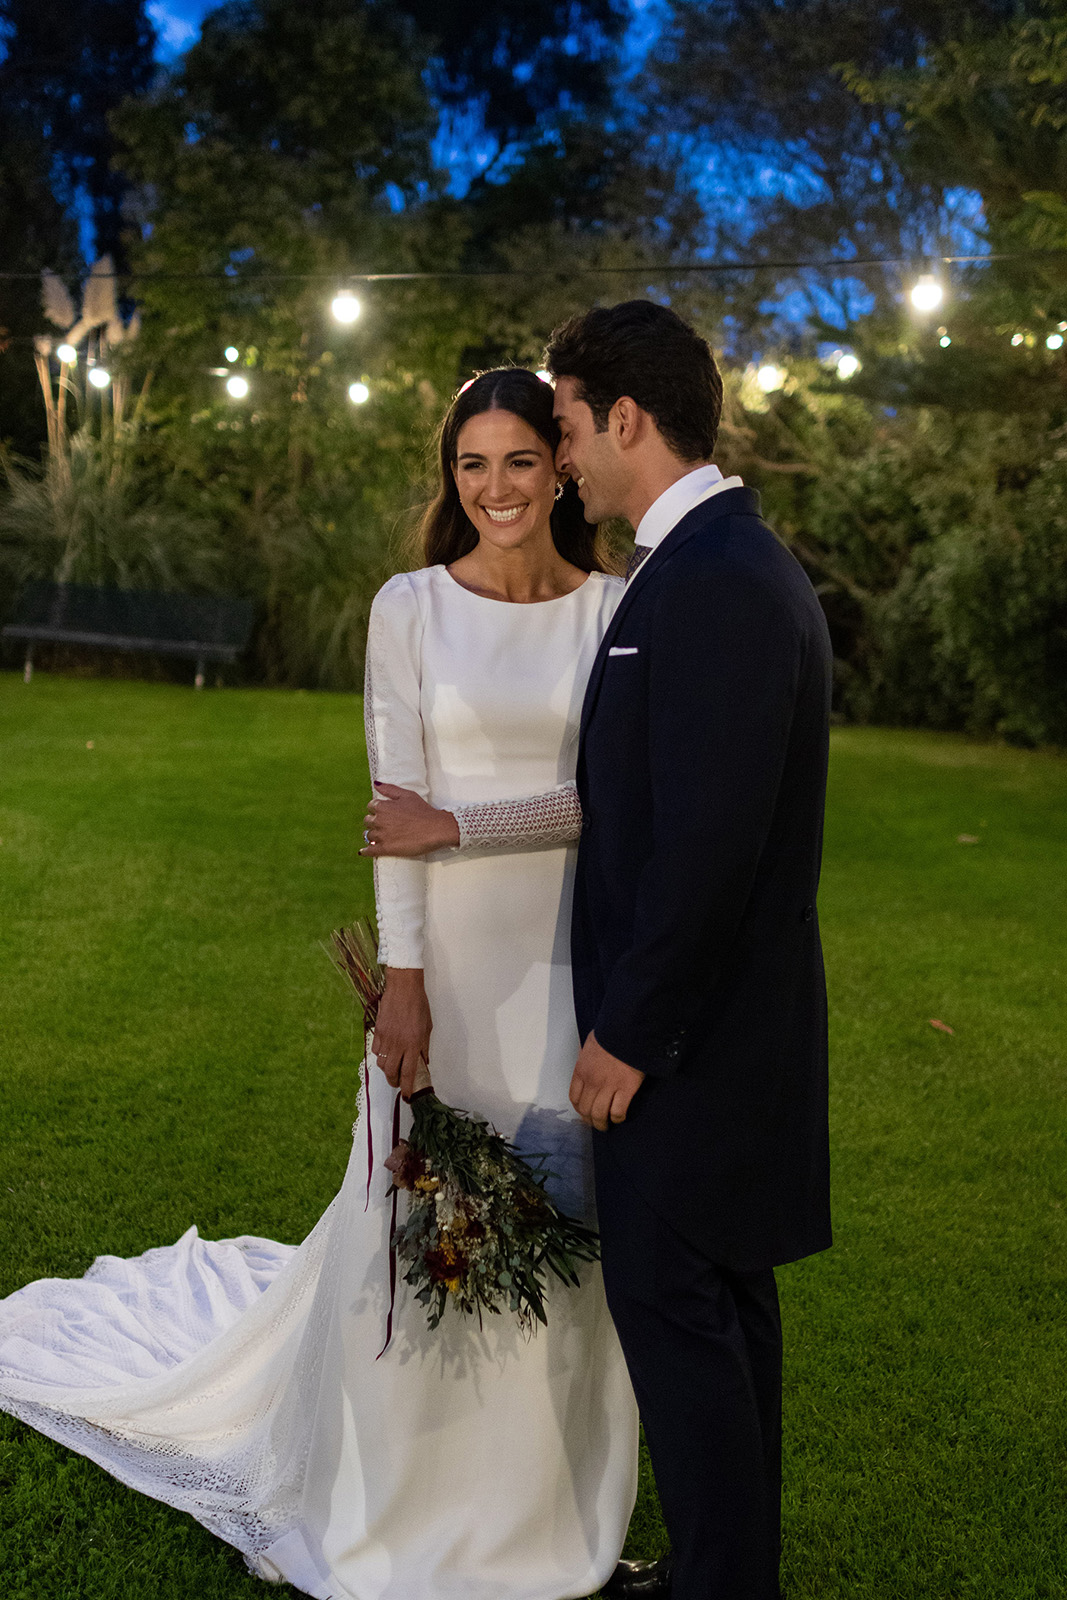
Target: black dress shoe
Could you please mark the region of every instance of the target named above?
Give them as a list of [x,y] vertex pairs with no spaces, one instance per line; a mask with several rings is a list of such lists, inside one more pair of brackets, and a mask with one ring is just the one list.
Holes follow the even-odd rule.
[[667,1600],[670,1594],[671,1582],[671,1557],[669,1553],[655,1561],[641,1560],[620,1561],[611,1577],[602,1587],[602,1594],[609,1600]]

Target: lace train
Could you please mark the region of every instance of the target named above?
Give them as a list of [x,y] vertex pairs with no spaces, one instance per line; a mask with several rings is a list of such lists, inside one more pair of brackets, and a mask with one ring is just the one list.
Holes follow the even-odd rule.
[[306,1453],[312,1395],[329,1321],[328,1296],[318,1295],[323,1266],[340,1245],[330,1208],[300,1248],[248,1236],[216,1242],[201,1240],[194,1225],[175,1243],[130,1260],[99,1256],[82,1280],[46,1279],[29,1285],[0,1303],[0,1407],[44,1434],[88,1457],[128,1486],[189,1513],[244,1554],[251,1570],[268,1577],[255,1558],[291,1528],[299,1509],[301,1465]]

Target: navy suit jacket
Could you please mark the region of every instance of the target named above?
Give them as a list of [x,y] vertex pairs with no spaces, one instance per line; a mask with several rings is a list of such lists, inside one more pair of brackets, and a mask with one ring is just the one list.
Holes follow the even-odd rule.
[[618,1161],[654,1208],[722,1265],[742,1272],[759,1270],[818,1251],[830,1244],[825,987],[816,906],[822,840],[832,659],[824,615],[805,572],[761,519],[758,495],[742,488],[720,491],[683,518],[631,579],[594,662],[583,710],[577,778],[585,820],[577,858],[572,937],[576,1013],[582,1039],[593,1029],[603,1048],[647,1074],[625,1121],[596,1136],[598,1158]]

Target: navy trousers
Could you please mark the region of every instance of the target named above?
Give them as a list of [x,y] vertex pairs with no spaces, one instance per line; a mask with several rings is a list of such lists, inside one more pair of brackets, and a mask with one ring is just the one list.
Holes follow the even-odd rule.
[[654,1211],[611,1157],[611,1132],[594,1135],[596,1186],[605,1290],[635,1391],[673,1553],[672,1600],[779,1600],[782,1342],[778,1297],[773,1270],[738,1274],[707,1258]]

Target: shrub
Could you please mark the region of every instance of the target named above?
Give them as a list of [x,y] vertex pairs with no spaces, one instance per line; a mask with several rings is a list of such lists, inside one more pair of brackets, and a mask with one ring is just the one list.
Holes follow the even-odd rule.
[[1067,743],[1067,466],[1054,459],[1021,490],[1005,497],[997,515],[983,522],[953,526],[918,549],[894,590],[871,601],[867,614],[866,671],[852,693],[851,710],[869,720],[963,728],[1032,743]]
[[165,485],[149,483],[126,459],[126,440],[96,437],[84,428],[71,437],[68,457],[50,460],[41,471],[8,456],[3,462],[8,492],[0,498],[0,569],[11,588],[32,577],[100,585],[209,591],[218,586],[225,558],[212,520],[197,517],[168,497]]

